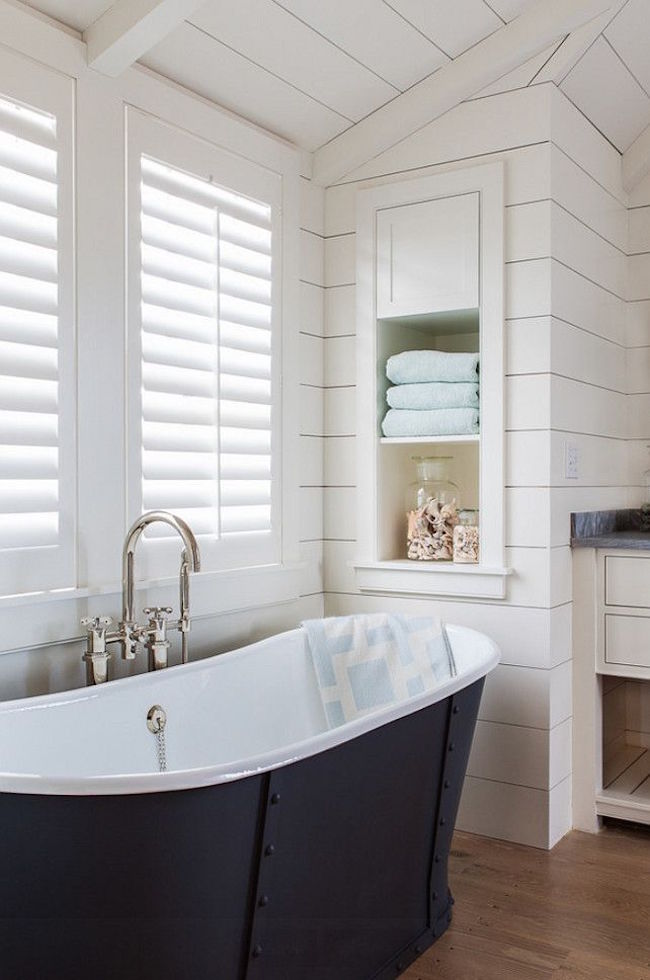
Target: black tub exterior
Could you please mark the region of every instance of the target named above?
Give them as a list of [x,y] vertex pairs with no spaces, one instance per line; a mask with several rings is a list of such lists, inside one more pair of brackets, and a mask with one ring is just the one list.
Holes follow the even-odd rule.
[[483,685],[482,679],[449,698],[322,753],[275,771],[207,788],[155,794],[83,797],[0,794],[0,977],[15,980],[264,980],[381,980],[398,975],[445,930],[451,918],[452,899],[447,886],[448,854]]

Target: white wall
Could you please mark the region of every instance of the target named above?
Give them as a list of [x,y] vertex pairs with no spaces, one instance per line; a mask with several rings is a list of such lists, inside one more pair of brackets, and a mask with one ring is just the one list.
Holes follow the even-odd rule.
[[[430,608],[449,620],[485,630],[502,646],[502,663],[487,682],[458,822],[465,829],[545,847],[559,839],[571,826],[571,569],[569,513],[628,505],[626,332],[625,325],[627,215],[618,154],[551,83],[466,102],[326,191],[326,196],[325,519],[325,606],[328,614],[385,608],[413,611]],[[355,472],[354,362],[355,194],[357,187],[412,177],[439,167],[464,166],[498,159],[506,162],[507,474],[507,559],[513,570],[505,602],[436,601],[362,596],[357,591],[350,560],[354,557]],[[577,445],[580,463],[578,480],[565,479],[564,458],[566,441]]]

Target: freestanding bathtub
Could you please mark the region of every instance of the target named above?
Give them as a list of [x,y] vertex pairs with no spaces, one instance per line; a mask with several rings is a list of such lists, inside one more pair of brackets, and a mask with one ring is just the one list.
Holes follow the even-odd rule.
[[[443,932],[450,921],[452,900],[447,885],[447,858],[484,679],[498,661],[498,648],[482,634],[458,627],[447,627],[459,674],[436,690],[328,731],[303,630],[296,630],[214,658],[92,688],[0,704],[0,977],[9,980],[364,980],[395,977]],[[166,771],[159,771],[158,739],[147,727],[148,709],[157,704],[166,710]]]

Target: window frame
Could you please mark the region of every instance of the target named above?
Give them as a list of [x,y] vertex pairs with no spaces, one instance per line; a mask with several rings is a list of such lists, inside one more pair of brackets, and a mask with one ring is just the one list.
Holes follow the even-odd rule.
[[[126,327],[126,382],[127,386],[126,457],[127,510],[129,522],[136,519],[142,511],[141,462],[142,430],[141,384],[142,342],[141,314],[141,159],[145,156],[192,176],[209,181],[225,189],[270,205],[272,245],[271,366],[271,531],[223,537],[202,536],[199,540],[203,569],[207,572],[275,565],[282,563],[282,476],[283,438],[281,382],[283,303],[282,222],[282,181],[278,174],[205,140],[130,107],[127,111],[126,260],[127,274]],[[173,573],[178,564],[178,542],[173,539],[144,538],[140,568],[147,579]]]
[[[124,310],[126,305],[125,218],[126,147],[128,118],[135,110],[167,124],[173,130],[191,135],[259,164],[280,177],[282,189],[282,345],[280,369],[282,436],[281,483],[282,539],[281,560],[276,564],[230,571],[202,572],[192,577],[192,616],[199,626],[226,614],[247,614],[246,622],[285,621],[278,608],[299,598],[306,573],[299,546],[299,378],[298,374],[300,214],[301,175],[306,159],[294,145],[137,64],[116,78],[107,78],[88,68],[84,43],[25,8],[0,4],[4,73],[38,79],[32,102],[61,83],[66,85],[73,138],[74,191],[70,189],[75,240],[73,301],[75,306],[73,359],[76,366],[76,507],[72,507],[76,574],[71,586],[41,589],[28,594],[0,596],[0,653],[37,648],[52,649],[57,658],[69,643],[77,645],[83,632],[79,621],[82,616],[120,613],[120,554],[129,519],[126,503],[125,457],[126,401]],[[136,573],[137,606],[178,603],[178,571],[148,578],[138,558]],[[233,621],[230,616],[221,620],[226,630]]]
[[5,99],[56,117],[57,185],[57,331],[58,505],[59,523],[57,545],[12,548],[0,551],[0,599],[20,597],[39,590],[53,590],[74,587],[77,579],[77,468],[76,340],[74,152],[73,80],[52,72],[38,63],[28,62],[14,51],[4,50],[0,64],[0,93]]

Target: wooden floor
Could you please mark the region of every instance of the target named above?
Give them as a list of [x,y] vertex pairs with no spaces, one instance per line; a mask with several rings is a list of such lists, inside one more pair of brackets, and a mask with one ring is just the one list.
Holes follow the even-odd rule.
[[611,823],[599,836],[573,832],[548,852],[459,833],[455,836],[450,867],[450,884],[456,901],[453,923],[444,936],[403,975],[408,980],[616,980],[650,980],[650,829]]

